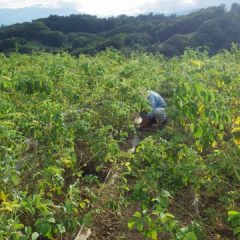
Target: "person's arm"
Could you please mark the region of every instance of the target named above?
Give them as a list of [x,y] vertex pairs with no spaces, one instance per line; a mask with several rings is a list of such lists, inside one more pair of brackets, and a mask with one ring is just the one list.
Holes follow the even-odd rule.
[[155,109],[156,105],[156,103],[155,98],[153,94],[151,94],[148,96],[148,100],[150,105],[153,111]]
[[156,107],[156,103],[155,98],[153,94],[150,94],[148,97],[148,101],[152,109],[150,113],[149,111],[147,114],[147,117],[152,118],[154,117],[154,110]]

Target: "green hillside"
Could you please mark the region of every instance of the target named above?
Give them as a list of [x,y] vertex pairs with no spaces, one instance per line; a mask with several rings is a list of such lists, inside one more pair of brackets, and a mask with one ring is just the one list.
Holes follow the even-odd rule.
[[[0,55],[0,97],[0,239],[28,240],[41,239],[74,239],[81,227],[92,229],[90,239],[175,239],[189,240],[240,239],[240,215],[240,167],[239,162],[240,104],[239,100],[240,84],[240,49],[234,44],[231,49],[210,57],[207,52],[185,51],[183,55],[166,60],[161,55],[133,54],[127,57],[116,51],[109,51],[102,52],[93,57],[81,55],[78,59],[66,53],[59,54],[35,53],[30,55],[12,54],[8,56]],[[148,107],[142,93],[147,89],[152,89],[160,93],[167,101],[168,122],[164,129],[155,132],[137,133],[133,122],[138,113]],[[137,148],[135,154],[127,150],[132,147],[129,141],[135,134],[144,134],[144,139]]]
[[17,24],[10,26],[0,28],[0,52],[10,53],[11,52],[29,53],[37,51],[57,52],[68,51],[71,55],[88,54],[93,55],[108,48],[114,48],[120,50],[125,54],[129,54],[133,51],[138,52],[160,53],[170,57],[182,54],[187,47],[196,48],[204,46],[208,48],[211,54],[215,54],[223,49],[229,49],[232,43],[240,43],[240,4],[234,3],[229,11],[226,10],[224,5],[207,8],[184,16],[156,14],[141,15],[134,17],[124,15],[114,18],[98,18],[94,16],[87,15],[53,16],[46,18],[36,20],[30,23]]

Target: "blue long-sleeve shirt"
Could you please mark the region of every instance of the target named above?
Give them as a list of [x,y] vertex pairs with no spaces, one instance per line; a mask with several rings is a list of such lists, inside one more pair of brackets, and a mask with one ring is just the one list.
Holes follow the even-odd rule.
[[152,106],[152,111],[148,113],[147,112],[147,116],[152,117],[154,116],[153,113],[156,108],[165,108],[167,104],[166,103],[164,99],[156,92],[149,90],[148,92],[149,94],[147,100],[149,101],[151,108]]

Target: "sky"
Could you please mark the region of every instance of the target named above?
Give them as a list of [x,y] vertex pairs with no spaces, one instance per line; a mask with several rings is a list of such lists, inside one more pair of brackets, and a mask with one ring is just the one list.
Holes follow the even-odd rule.
[[121,14],[132,15],[142,14],[151,12],[158,13],[162,13],[166,14],[173,13],[186,12],[212,6],[217,6],[221,4],[225,4],[228,8],[234,2],[239,3],[240,5],[240,0],[234,0],[236,1],[228,0],[50,0],[52,1],[46,0],[0,0],[0,8],[14,8],[12,9],[21,8],[35,6],[37,5],[42,7],[59,8],[65,8],[77,10],[81,13],[96,15],[102,17],[116,16]]

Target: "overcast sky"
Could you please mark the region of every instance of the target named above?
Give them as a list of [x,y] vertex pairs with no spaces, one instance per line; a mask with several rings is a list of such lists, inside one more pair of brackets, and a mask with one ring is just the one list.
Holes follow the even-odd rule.
[[100,16],[115,16],[121,14],[134,15],[142,13],[154,12],[163,13],[175,13],[196,10],[200,8],[205,8],[211,6],[217,6],[221,4],[225,4],[228,8],[234,2],[239,3],[240,5],[240,0],[234,0],[236,1],[228,0],[0,0],[0,8],[17,8],[30,7],[35,5],[39,5],[43,7],[64,8],[72,9],[77,10],[81,13],[85,13]]

